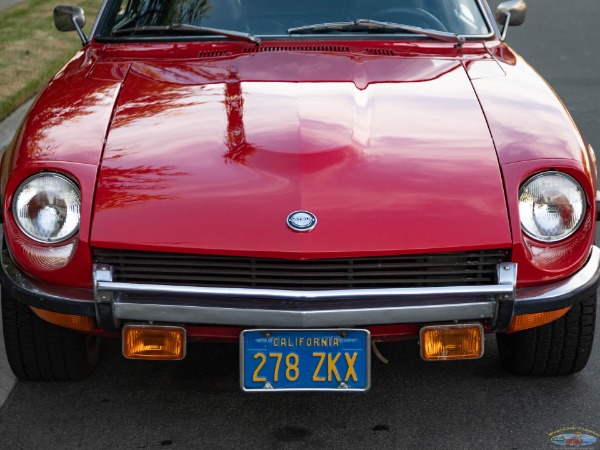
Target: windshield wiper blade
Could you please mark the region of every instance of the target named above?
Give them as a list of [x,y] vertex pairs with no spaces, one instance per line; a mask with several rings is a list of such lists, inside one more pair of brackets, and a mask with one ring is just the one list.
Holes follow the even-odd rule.
[[287,30],[288,34],[308,34],[319,33],[340,32],[367,31],[376,30],[393,32],[394,31],[400,31],[423,35],[435,39],[456,44],[460,46],[465,42],[465,37],[456,33],[452,33],[430,29],[426,29],[414,26],[389,22],[384,22],[368,19],[359,19],[352,21],[342,22],[322,23],[291,28]]
[[184,32],[193,32],[208,35],[221,35],[234,40],[246,41],[254,43],[256,45],[260,45],[261,41],[260,37],[256,36],[252,34],[229,30],[185,24],[178,23],[174,23],[170,25],[158,26],[144,26],[124,28],[123,29],[113,30],[112,34],[116,35],[151,32],[163,31]]

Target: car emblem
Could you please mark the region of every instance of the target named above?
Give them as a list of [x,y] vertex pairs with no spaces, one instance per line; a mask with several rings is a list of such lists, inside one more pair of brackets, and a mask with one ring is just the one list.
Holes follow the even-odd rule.
[[317,220],[315,215],[307,211],[296,211],[287,216],[287,223],[288,227],[294,231],[301,232],[308,232],[314,229],[317,223]]

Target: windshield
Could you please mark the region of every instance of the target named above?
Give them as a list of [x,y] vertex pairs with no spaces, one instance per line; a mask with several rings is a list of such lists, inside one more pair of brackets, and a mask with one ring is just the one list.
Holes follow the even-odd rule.
[[[322,26],[331,24],[353,22],[364,19],[373,21],[386,22],[465,36],[485,36],[491,32],[476,0],[296,0],[292,2],[281,0],[114,0],[109,5],[96,36],[122,39],[159,37],[173,39],[192,35],[202,37],[219,35],[218,30],[245,33],[258,36],[293,36],[297,38],[308,35],[343,34],[348,35],[399,34],[415,36],[396,27],[358,27]],[[232,38],[223,32],[221,38]],[[202,27],[210,30],[202,30],[192,27]]]

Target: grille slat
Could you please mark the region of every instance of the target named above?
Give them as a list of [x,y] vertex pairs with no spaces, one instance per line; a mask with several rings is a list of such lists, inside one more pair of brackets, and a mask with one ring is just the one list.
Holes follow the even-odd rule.
[[[293,286],[295,290],[309,283],[314,287],[322,288],[334,286],[338,289],[347,289],[347,280],[315,279],[308,280],[292,279],[281,280],[273,279],[261,279],[251,280],[239,278],[228,278],[226,285],[222,279],[206,277],[202,278],[203,283],[199,283],[190,277],[164,277],[159,275],[151,277],[143,276],[120,280],[121,282],[163,284],[171,284],[176,280],[178,285],[191,285],[232,287],[249,286],[255,287],[258,285],[263,286],[268,283],[270,287],[276,287],[280,289]],[[389,287],[389,280],[353,280],[352,287],[381,287],[381,285]],[[407,279],[397,280],[393,287],[411,287],[415,285],[423,285],[425,280],[416,278],[414,279]],[[478,281],[478,278],[469,278],[458,277],[444,279],[445,283],[437,283],[440,285],[454,285],[461,282],[461,284]],[[171,283],[164,283],[165,279]],[[432,283],[427,283],[427,285],[435,285]]]
[[114,272],[114,280],[120,282],[175,285],[293,289],[297,290],[399,287],[453,286],[492,284],[497,283],[496,265],[509,260],[509,250],[491,250],[470,252],[343,259],[290,260],[198,255],[95,249],[93,262],[112,265]]
[[[400,274],[396,271],[367,271],[356,274],[350,272],[346,273],[332,272],[314,271],[310,273],[310,277],[343,277],[347,278],[350,273],[356,277],[366,278],[370,277],[413,276],[411,277],[426,276],[449,275],[463,275],[494,274],[496,271],[484,271],[465,269],[467,270],[455,271],[406,271]],[[228,277],[249,275],[247,270],[213,270],[209,271],[214,276],[221,275]],[[160,272],[168,274],[188,274],[193,276],[198,272],[191,268],[184,269],[180,269],[172,268],[163,268]],[[253,278],[259,277],[266,279],[270,277],[279,277],[283,274],[278,271],[273,271],[263,270],[258,274],[253,275]],[[133,276],[137,274],[142,275],[149,272],[152,273],[152,270],[147,268],[131,268],[128,272]],[[285,272],[286,278],[304,278],[308,275],[300,272]]]

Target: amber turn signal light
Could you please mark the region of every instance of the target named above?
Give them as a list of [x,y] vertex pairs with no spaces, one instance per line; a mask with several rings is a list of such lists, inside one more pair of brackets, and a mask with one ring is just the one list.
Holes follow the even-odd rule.
[[480,358],[484,353],[483,327],[479,324],[460,324],[454,325],[427,326],[420,330],[421,357],[425,360],[431,361],[470,359]]
[[39,318],[55,325],[79,331],[91,331],[96,329],[94,317],[58,313],[31,307],[30,308]]
[[507,332],[509,333],[534,328],[551,322],[558,319],[566,314],[572,307],[569,307],[558,310],[550,311],[546,312],[529,314],[514,316]]
[[133,325],[127,324],[123,329],[123,355],[127,358],[133,359],[154,360],[180,360],[185,357],[186,343],[186,328],[175,326],[145,325]]

